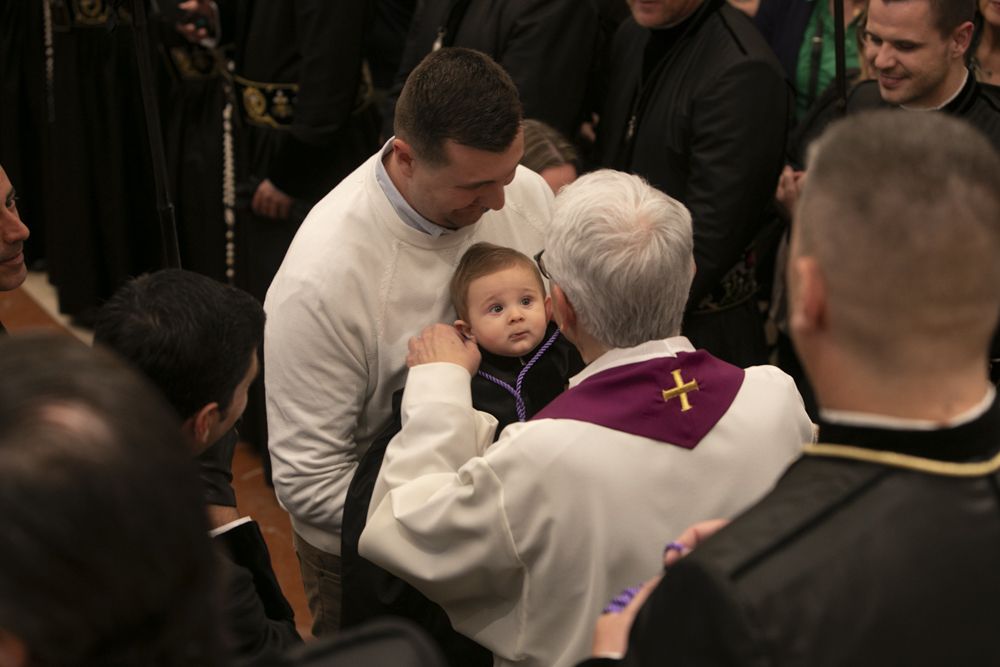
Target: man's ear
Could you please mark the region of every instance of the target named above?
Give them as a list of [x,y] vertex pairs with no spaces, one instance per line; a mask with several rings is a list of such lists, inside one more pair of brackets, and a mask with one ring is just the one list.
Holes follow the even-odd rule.
[[952,34],[949,45],[952,58],[959,58],[964,57],[965,53],[970,47],[974,30],[974,25],[971,21],[967,21],[956,28]]
[[189,419],[191,432],[194,441],[203,449],[212,444],[212,440],[214,428],[221,420],[221,414],[217,402],[212,402],[204,406]]
[[453,325],[455,328],[463,338],[470,339],[473,337],[471,326],[463,320],[457,318]]
[[827,298],[825,281],[822,270],[816,258],[809,256],[792,257],[788,265],[790,289],[788,295],[789,325],[792,331],[805,335],[825,330],[827,325]]
[[563,332],[572,332],[576,329],[577,319],[574,307],[558,284],[551,284],[551,296],[550,300],[551,306],[556,323]]
[[411,146],[405,141],[399,138],[395,138],[392,145],[393,155],[401,173],[408,178],[412,177],[414,165],[414,152]]
[[551,296],[546,296],[544,300],[544,304],[546,321],[551,321],[553,316],[553,309],[552,300]]

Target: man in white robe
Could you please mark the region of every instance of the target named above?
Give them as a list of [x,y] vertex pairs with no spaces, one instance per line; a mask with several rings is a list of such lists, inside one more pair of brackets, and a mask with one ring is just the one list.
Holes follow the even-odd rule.
[[[631,175],[603,170],[586,176],[560,192],[539,265],[550,279],[555,319],[589,366],[570,381],[571,388],[530,421],[512,425],[490,446],[496,420],[471,408],[470,378],[480,363],[476,344],[443,325],[434,325],[409,342],[410,371],[403,400],[403,429],[390,445],[372,499],[359,550],[363,556],[413,584],[447,611],[455,628],[494,652],[495,664],[552,667],[574,664],[589,653],[593,623],[610,598],[660,571],[664,541],[697,520],[735,515],[766,493],[813,432],[791,379],[769,365],[742,370],[695,349],[678,334],[694,269],[690,215],[681,204]],[[520,323],[511,317],[510,334],[516,336]]]

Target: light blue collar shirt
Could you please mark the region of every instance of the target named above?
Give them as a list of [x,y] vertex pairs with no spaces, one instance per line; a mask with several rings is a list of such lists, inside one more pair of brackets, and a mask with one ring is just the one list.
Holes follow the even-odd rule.
[[427,220],[410,205],[396,187],[389,176],[384,163],[385,158],[392,150],[393,137],[388,140],[383,148],[376,166],[376,180],[381,189],[386,196],[397,215],[404,223],[412,228],[427,234],[434,238],[454,231]]

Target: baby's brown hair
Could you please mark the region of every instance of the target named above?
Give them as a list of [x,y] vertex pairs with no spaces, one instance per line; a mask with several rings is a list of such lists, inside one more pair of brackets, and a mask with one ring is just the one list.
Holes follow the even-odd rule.
[[451,300],[459,319],[468,320],[468,307],[467,300],[469,287],[474,280],[514,266],[522,266],[531,270],[537,279],[543,296],[546,292],[544,282],[535,262],[519,251],[485,242],[479,242],[469,247],[462,257],[452,277],[450,284]]

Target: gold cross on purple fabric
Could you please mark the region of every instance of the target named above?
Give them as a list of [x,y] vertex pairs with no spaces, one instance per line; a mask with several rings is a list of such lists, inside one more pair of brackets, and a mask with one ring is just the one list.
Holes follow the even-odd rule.
[[671,389],[662,391],[663,401],[668,401],[673,398],[678,397],[681,404],[681,411],[689,411],[692,407],[689,402],[687,394],[690,392],[700,390],[696,379],[686,382],[682,378],[681,369],[676,369],[671,372],[677,386]]

